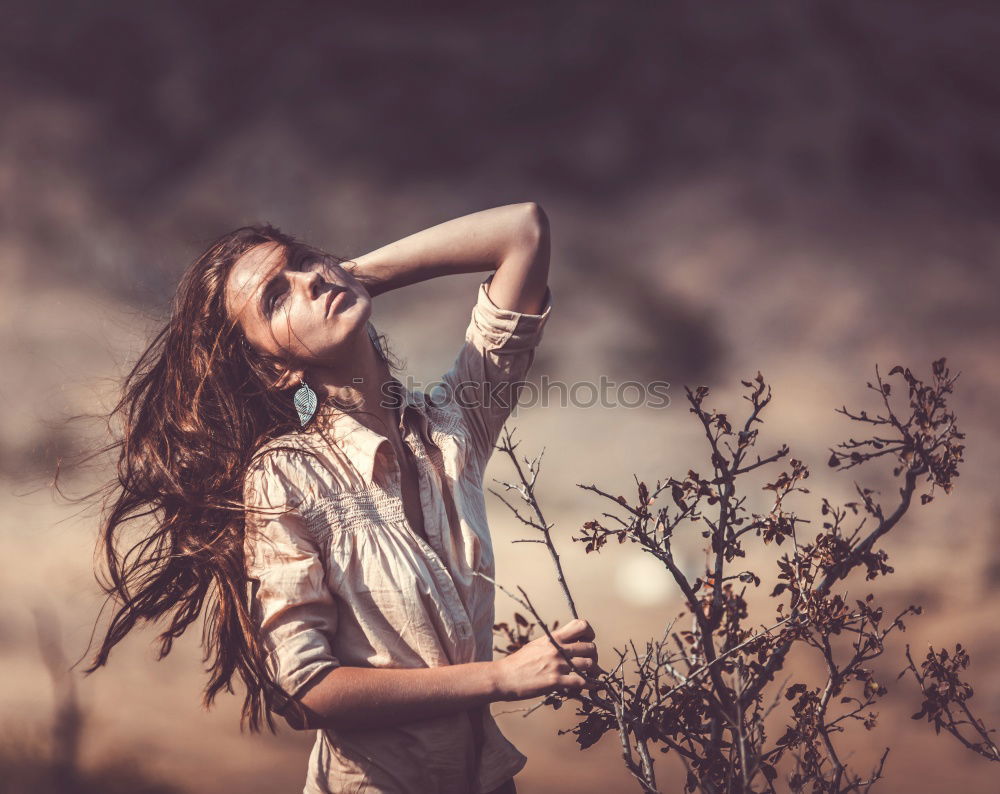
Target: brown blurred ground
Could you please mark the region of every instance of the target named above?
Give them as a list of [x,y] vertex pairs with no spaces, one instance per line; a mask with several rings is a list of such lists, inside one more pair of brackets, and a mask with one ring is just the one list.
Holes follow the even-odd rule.
[[[5,4],[0,40],[0,310],[3,321],[0,464],[4,521],[0,529],[0,715],[15,734],[49,723],[53,694],[35,642],[31,605],[46,603],[59,613],[68,656],[83,656],[100,600],[91,570],[97,516],[63,504],[47,490],[57,454],[95,443],[94,424],[65,424],[66,415],[107,406],[111,387],[165,312],[178,275],[207,239],[246,221],[267,220],[340,254],[352,256],[456,215],[515,201],[540,201],[552,219],[554,313],[533,372],[570,382],[599,379],[670,380],[673,405],[665,410],[529,407],[512,420],[528,451],[546,446],[542,494],[558,526],[580,611],[596,625],[604,659],[628,640],[657,636],[680,599],[625,546],[587,557],[567,538],[608,506],[574,485],[591,482],[621,493],[636,475],[651,482],[705,461],[700,435],[684,405],[682,384],[709,384],[720,407],[740,411],[739,380],[761,371],[776,391],[760,451],[785,443],[813,467],[812,495],[848,499],[852,478],[826,473],[827,448],[855,430],[833,408],[866,401],[865,380],[899,362],[925,374],[938,356],[962,373],[954,403],[967,438],[967,460],[955,494],[918,509],[886,545],[898,573],[884,584],[887,603],[923,603],[927,611],[883,658],[887,696],[877,731],[857,734],[854,759],[862,769],[890,743],[885,792],[997,791],[996,771],[909,716],[918,700],[911,684],[894,681],[904,645],[964,643],[971,651],[975,702],[989,722],[1000,723],[1000,641],[995,630],[1000,562],[996,480],[1000,240],[994,219],[1000,204],[1000,84],[993,54],[1000,14],[984,3],[882,3],[628,4],[555,2],[505,6],[188,3]],[[87,760],[137,754],[156,773],[193,793],[299,791],[312,735],[240,736],[234,696],[207,714],[199,706],[203,676],[196,631],[155,664],[152,629],[117,648],[111,667],[77,683],[87,716],[82,752]],[[477,278],[469,275],[380,297],[375,318],[416,379],[432,380],[449,366],[471,309]],[[555,729],[573,724],[568,710],[499,717],[507,733],[531,758],[517,785],[523,793],[632,790],[611,736],[584,753]],[[548,563],[522,536],[499,501],[489,496],[501,583],[520,583],[557,618],[565,615]],[[74,481],[79,494],[94,484],[92,473]],[[491,475],[510,474],[498,454]]]

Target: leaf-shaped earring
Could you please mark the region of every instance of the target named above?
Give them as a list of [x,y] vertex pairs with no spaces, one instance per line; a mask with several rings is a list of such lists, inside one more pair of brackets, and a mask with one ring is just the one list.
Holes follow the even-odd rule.
[[318,401],[316,393],[303,381],[293,397],[293,403],[298,413],[303,428],[315,414],[318,406]]

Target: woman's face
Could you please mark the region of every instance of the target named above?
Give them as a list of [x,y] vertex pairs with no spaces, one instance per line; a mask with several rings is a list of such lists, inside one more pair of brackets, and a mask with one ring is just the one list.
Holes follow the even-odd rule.
[[371,295],[345,268],[316,252],[305,249],[293,249],[290,253],[280,243],[263,243],[246,252],[231,269],[226,286],[226,301],[231,315],[237,319],[251,345],[260,352],[282,356],[298,362],[329,366],[343,360],[342,353],[352,348],[354,335],[365,326],[371,314]]

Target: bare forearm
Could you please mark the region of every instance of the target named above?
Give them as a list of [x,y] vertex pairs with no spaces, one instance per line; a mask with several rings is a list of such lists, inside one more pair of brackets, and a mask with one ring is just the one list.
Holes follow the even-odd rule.
[[294,727],[314,729],[350,729],[382,727],[453,713],[501,699],[494,663],[490,662],[470,663],[427,668],[405,669],[366,668],[343,666],[331,671],[305,693],[301,700],[309,715],[308,725]]
[[354,259],[354,272],[373,296],[394,289],[443,275],[495,270],[517,248],[537,245],[540,230],[545,221],[541,208],[534,201],[497,207],[465,215],[422,230]]

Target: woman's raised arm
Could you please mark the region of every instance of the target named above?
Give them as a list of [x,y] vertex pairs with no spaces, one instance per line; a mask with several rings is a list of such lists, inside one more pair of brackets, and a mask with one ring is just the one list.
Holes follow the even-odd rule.
[[536,202],[523,202],[480,211],[456,218],[420,231],[384,246],[344,264],[365,286],[372,296],[438,276],[495,270],[497,274],[491,286],[490,298],[501,308],[528,313],[537,313],[544,297],[548,274],[549,256],[549,233],[547,216]]

